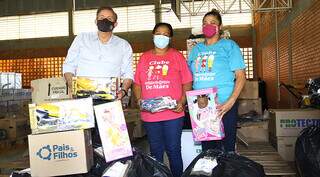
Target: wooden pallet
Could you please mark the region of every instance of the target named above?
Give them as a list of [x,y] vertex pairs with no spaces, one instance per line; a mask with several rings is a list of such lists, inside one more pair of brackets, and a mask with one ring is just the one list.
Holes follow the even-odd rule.
[[239,143],[238,142],[237,150],[239,154],[259,163],[264,167],[265,173],[268,176],[289,176],[293,177],[297,175],[294,169],[290,166],[288,162],[284,161],[276,151],[270,144],[264,142],[262,143],[250,143],[250,146],[245,146]]

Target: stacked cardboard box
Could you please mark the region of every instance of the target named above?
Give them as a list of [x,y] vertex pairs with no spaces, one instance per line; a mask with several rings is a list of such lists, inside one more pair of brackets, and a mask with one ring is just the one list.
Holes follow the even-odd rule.
[[[2,141],[11,142],[24,138],[29,134],[30,130],[28,123],[28,105],[31,101],[31,89],[18,89],[3,87],[0,91],[0,128],[2,132],[5,132],[3,136],[0,139],[0,144]],[[3,78],[3,72],[1,76]]]
[[84,173],[88,172],[93,164],[93,155],[90,128],[94,127],[94,118],[92,102],[92,98],[87,98],[75,100],[71,100],[70,94],[68,94],[68,88],[64,79],[62,78],[50,78],[46,79],[41,79],[32,81],[32,98],[33,104],[29,104],[29,117],[32,134],[28,136],[29,142],[29,150],[31,173],[32,176],[55,176],[73,174]]
[[295,146],[296,140],[302,130],[307,127],[312,125],[316,125],[320,126],[320,110],[312,109],[275,109],[270,111],[269,131],[270,139],[271,144],[277,149],[280,155],[284,160],[289,161],[295,161]]
[[104,154],[107,162],[132,155],[130,141],[120,101],[110,102],[93,107],[93,101],[92,97],[75,99],[70,98],[68,89],[63,78],[51,78],[34,81],[32,85],[33,89],[32,96],[34,103],[29,105],[30,123],[33,135],[29,135],[29,147],[31,174],[33,176],[53,176],[75,174],[88,172],[93,164],[93,160],[91,136],[89,129],[95,127],[94,116],[94,108],[101,138],[103,145]]
[[246,81],[245,85],[239,96],[239,100],[238,98],[239,104],[238,113],[239,115],[247,113],[251,111],[255,111],[259,114],[261,115],[262,113],[261,98],[259,98],[259,90],[258,81]]
[[48,78],[33,80],[31,81],[32,95],[32,102],[37,104],[41,103],[45,103],[64,100],[71,99],[71,94],[68,94],[69,92],[65,79],[60,77],[61,78]]

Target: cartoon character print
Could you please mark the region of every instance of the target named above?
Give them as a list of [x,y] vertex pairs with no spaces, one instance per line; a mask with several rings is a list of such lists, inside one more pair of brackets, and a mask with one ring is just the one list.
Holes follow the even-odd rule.
[[147,74],[147,79],[150,80],[159,80],[160,75],[161,76],[164,77],[168,75],[169,66],[166,64],[160,65],[162,64],[157,64],[155,65],[151,65],[148,67]]
[[213,67],[214,59],[214,55],[209,55],[208,60],[208,69],[210,73]]
[[209,54],[211,55],[206,55],[198,56],[195,61],[195,71],[196,73],[200,72],[202,73],[206,72],[207,67],[208,69],[208,71],[211,72],[213,68],[214,62],[214,58],[215,60],[214,54]]
[[154,66],[152,65],[150,66],[149,67],[147,73],[148,80],[151,80],[151,76],[153,75]]
[[206,70],[207,60],[208,56],[206,55],[205,54],[202,58],[201,65],[201,72],[205,72]]
[[197,74],[199,71],[199,65],[201,58],[202,57],[198,56],[195,62],[195,70]]

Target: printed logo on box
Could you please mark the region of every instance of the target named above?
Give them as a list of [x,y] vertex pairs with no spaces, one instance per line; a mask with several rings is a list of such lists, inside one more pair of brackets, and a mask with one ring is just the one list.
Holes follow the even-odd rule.
[[320,126],[320,119],[283,119],[281,120],[280,121],[280,127],[283,128],[303,128],[314,125],[316,126]]
[[61,145],[47,145],[40,148],[36,154],[40,159],[45,160],[51,161],[52,160],[66,160],[78,157],[78,153],[73,149],[75,148],[69,145],[63,144]]

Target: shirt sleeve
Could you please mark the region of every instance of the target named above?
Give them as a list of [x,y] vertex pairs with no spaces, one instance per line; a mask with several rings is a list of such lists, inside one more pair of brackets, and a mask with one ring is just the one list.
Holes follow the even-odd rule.
[[196,51],[195,47],[196,46],[194,46],[188,56],[188,65],[190,69],[191,67],[191,65],[194,59],[195,59],[195,53],[196,53],[195,49]]
[[233,41],[231,41],[229,56],[229,65],[232,71],[234,71],[244,69],[246,68],[246,65],[245,65],[243,57],[240,49],[238,45]]
[[123,77],[125,79],[133,79],[133,71],[132,67],[133,53],[132,49],[129,43],[127,41],[124,46],[124,54],[121,67],[121,77]]
[[76,70],[78,65],[78,58],[80,54],[81,38],[81,34],[80,34],[76,36],[69,49],[65,60],[63,64],[63,69],[62,67],[63,73],[63,74],[69,72],[75,74],[76,74]]
[[141,85],[140,74],[142,68],[144,55],[143,53],[140,57],[139,61],[137,65],[134,77],[134,83],[138,85]]
[[178,51],[179,62],[180,60],[179,64],[180,62],[180,73],[182,80],[182,84],[184,84],[188,83],[192,81],[192,75],[189,69],[188,65],[184,56],[179,52]]

